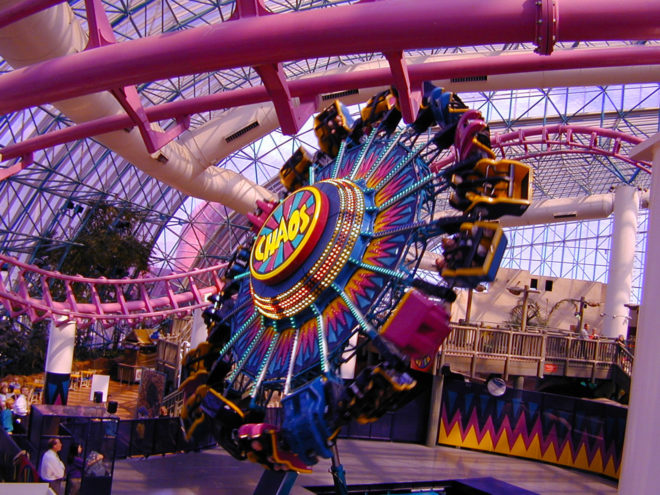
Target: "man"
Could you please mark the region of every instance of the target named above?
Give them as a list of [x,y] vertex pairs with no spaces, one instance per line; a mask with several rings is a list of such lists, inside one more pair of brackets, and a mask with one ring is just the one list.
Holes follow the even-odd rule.
[[63,495],[63,488],[62,483],[65,476],[65,467],[58,454],[62,448],[62,442],[57,438],[49,439],[48,446],[49,448],[43,455],[40,466],[39,474],[42,480],[49,483],[50,488],[58,495]]
[[589,328],[590,329],[588,322],[587,324],[586,322],[582,328],[581,327],[580,334],[580,338],[584,339],[588,339],[590,336]]
[[16,389],[16,394],[13,408],[14,422],[14,428],[17,433],[27,433],[28,424],[29,406],[28,402],[29,388],[25,386],[19,389]]

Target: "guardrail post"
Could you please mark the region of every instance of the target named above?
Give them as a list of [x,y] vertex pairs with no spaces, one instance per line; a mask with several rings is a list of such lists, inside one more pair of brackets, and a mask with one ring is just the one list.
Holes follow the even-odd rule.
[[481,331],[475,328],[474,331],[475,333],[474,338],[473,349],[473,353],[470,370],[470,377],[473,378],[476,373],[476,364],[478,345],[479,340],[481,337]]
[[442,397],[444,382],[444,377],[441,366],[443,360],[437,352],[433,364],[433,376],[429,417],[427,424],[426,446],[432,447],[438,444],[438,434],[441,412]]
[[508,334],[507,349],[507,354],[505,360],[503,375],[503,378],[505,381],[508,380],[509,374],[509,366],[512,349],[513,331],[509,330]]
[[537,371],[537,378],[544,378],[544,372],[545,358],[547,346],[547,337],[545,333],[542,336],[541,348],[539,361]]
[[598,351],[599,351],[600,342],[596,339],[594,347],[594,352],[592,364],[591,381],[593,383],[595,383],[596,379],[596,375],[597,365],[599,355]]

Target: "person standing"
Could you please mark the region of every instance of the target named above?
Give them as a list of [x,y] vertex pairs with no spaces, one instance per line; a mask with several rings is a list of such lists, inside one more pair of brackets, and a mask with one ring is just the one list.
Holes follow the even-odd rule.
[[82,477],[84,465],[84,449],[82,444],[78,442],[72,443],[72,445],[67,458],[68,471],[67,476],[67,484],[66,495],[78,495],[80,491]]
[[48,449],[43,455],[41,461],[39,473],[42,480],[49,483],[50,488],[58,495],[63,495],[62,482],[65,476],[65,467],[58,454],[62,448],[62,442],[57,438],[48,440]]

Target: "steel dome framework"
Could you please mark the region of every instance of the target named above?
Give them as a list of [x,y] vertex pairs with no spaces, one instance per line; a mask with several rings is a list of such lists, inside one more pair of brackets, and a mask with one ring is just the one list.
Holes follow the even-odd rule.
[[[352,88],[396,83],[412,109],[417,81],[427,76],[446,82],[468,105],[481,111],[496,136],[531,128],[581,127],[585,132],[546,131],[500,148],[511,157],[527,156],[536,173],[535,198],[576,197],[606,192],[621,183],[647,188],[650,182],[648,165],[623,160],[631,146],[658,131],[660,102],[658,29],[652,20],[659,12],[645,12],[650,21],[637,14],[638,25],[610,29],[610,39],[594,36],[590,24],[581,30],[582,40],[574,36],[574,22],[593,2],[582,2],[581,11],[568,1],[568,12],[548,32],[557,36],[557,43],[549,44],[533,39],[534,30],[528,26],[511,36],[503,36],[504,20],[480,14],[474,23],[488,32],[447,43],[445,33],[431,49],[386,47],[385,54],[375,51],[382,36],[365,52],[367,34],[361,33],[351,50],[344,30],[336,38],[337,49],[299,47],[300,56],[281,61],[281,70],[275,68],[281,87],[258,65],[218,63],[218,69],[151,77],[135,69],[136,86],[142,105],[165,129],[175,127],[176,104],[202,110],[190,112],[190,132],[229,118],[231,107],[273,99],[279,119],[286,118],[287,103],[296,114],[296,96],[303,84],[316,85],[316,97],[342,92],[350,104],[367,99]],[[3,99],[0,127],[1,162],[0,203],[4,205],[0,228],[0,252],[29,264],[36,263],[43,243],[74,244],[85,216],[102,202],[144,213],[137,234],[153,244],[152,261],[154,274],[175,273],[222,263],[241,241],[248,227],[245,217],[216,202],[194,198],[134,167],[127,159],[103,145],[91,131],[36,96],[38,88],[15,100]],[[272,27],[281,13],[296,19],[310,19],[317,9],[363,13],[402,7],[398,1],[252,1],[157,1],[87,2],[107,17],[117,43],[57,59],[77,68],[82,56],[104,48],[113,62],[118,48],[141,40],[154,57],[159,47],[151,42],[164,34],[175,36],[226,24],[229,34],[270,17]],[[292,137],[277,130],[263,133],[211,165],[234,171],[257,184],[276,189],[274,178],[280,166],[301,143],[312,150],[316,146],[309,119]],[[528,248],[529,255],[511,254],[511,263],[563,276],[601,278],[600,271],[577,273],[577,267],[595,267],[603,264],[608,221],[587,226],[566,227],[578,238],[598,232],[600,250],[593,260],[584,256],[569,258],[565,243],[547,242],[543,235],[521,236],[520,250]],[[24,16],[14,8],[55,5],[55,1],[5,2],[0,2],[0,27],[10,26]],[[30,73],[13,67],[3,57],[0,61],[0,87],[12,88]],[[536,70],[550,74],[556,66],[571,84],[549,81],[546,87],[532,87],[525,77]],[[88,31],[88,9],[81,0],[68,3],[83,31]],[[586,77],[587,84],[574,82],[572,70],[585,67],[585,71],[614,65],[615,69]],[[82,96],[85,72],[77,75],[81,85],[50,84]],[[516,24],[523,27],[523,19],[551,20],[553,12],[521,15]],[[258,61],[270,55],[255,45],[248,59]],[[551,267],[533,251],[544,251],[544,259],[559,259],[561,268]],[[600,3],[599,20],[616,7]],[[30,144],[35,140],[56,136],[50,145]],[[94,88],[103,90],[115,83],[99,80]],[[374,20],[368,31],[387,28]],[[203,103],[226,96],[228,103]],[[156,298],[163,285],[149,287]],[[250,121],[242,121],[233,131],[241,131]],[[498,82],[497,76],[513,74],[508,80]],[[255,17],[264,8],[273,15]],[[553,2],[543,1],[541,7],[552,9]],[[641,8],[643,2],[636,2],[627,9]],[[39,43],[37,36],[21,43]],[[283,101],[276,91],[290,95]],[[473,29],[466,18],[465,30]],[[619,131],[609,135],[601,129]]]

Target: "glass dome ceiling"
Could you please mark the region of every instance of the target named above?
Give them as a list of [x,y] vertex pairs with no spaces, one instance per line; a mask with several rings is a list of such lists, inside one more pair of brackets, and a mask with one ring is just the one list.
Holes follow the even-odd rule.
[[[154,245],[151,257],[153,271],[174,271],[217,263],[236,247],[247,228],[246,219],[222,205],[190,196],[134,167],[126,158],[104,146],[95,135],[34,150],[31,164],[11,176],[7,172],[21,162],[19,157],[0,162],[1,170],[10,176],[0,182],[0,203],[3,209],[0,227],[0,252],[31,263],[38,262],[45,246],[73,244],[90,212],[104,203],[141,213],[136,234]],[[489,89],[486,77],[451,79],[466,104],[481,111],[495,134],[526,128],[562,124],[612,129],[643,139],[658,131],[660,96],[656,64],[649,74],[625,73],[607,77],[593,76],[590,85],[550,83],[545,87],[528,87],[525,82]],[[575,197],[606,192],[622,182],[648,188],[650,176],[635,166],[609,156],[592,153],[542,153],[540,144],[538,156],[530,160],[536,171],[535,198]],[[96,2],[105,12],[117,44],[229,21],[237,8],[235,1],[149,1]],[[144,109],[262,86],[262,79],[254,66],[237,67],[140,82],[136,87]],[[273,180],[284,161],[302,144],[309,149],[317,149],[309,118],[294,138],[276,129],[227,154],[212,165],[237,172],[258,184],[277,189],[277,180]],[[76,124],[54,106],[46,102],[0,115],[0,146],[5,147],[56,131],[74,128]],[[388,68],[388,61],[382,53],[373,52],[298,59],[282,63],[282,74],[290,81],[373,67]],[[534,56],[535,44],[515,42],[469,46],[441,46],[425,50],[403,50],[403,58],[410,66],[438,60],[453,61],[478,58],[485,61],[520,54]],[[553,54],[592,53],[609,49],[629,50],[645,48],[657,63],[658,40],[635,40],[558,42]],[[275,14],[325,8],[338,8],[362,2],[319,0],[239,2],[246,9],[260,4]],[[191,114],[189,132],[223,120],[232,110],[214,109]],[[84,1],[72,1],[67,4],[84,33],[88,31],[88,16]],[[5,58],[0,45],[0,80],[16,70]],[[39,43],[35,35],[4,42],[22,44]],[[0,17],[12,2],[1,1]],[[174,125],[171,119],[159,122],[165,129]],[[508,152],[513,156],[523,151],[512,146]],[[238,131],[251,122],[243,121],[234,128]],[[624,142],[620,153],[625,156],[628,145]]]

